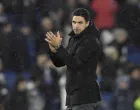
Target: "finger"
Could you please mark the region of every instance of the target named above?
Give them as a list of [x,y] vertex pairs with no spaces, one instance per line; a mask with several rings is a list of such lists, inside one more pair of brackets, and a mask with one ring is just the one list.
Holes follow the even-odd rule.
[[48,31],[46,35],[50,37],[52,36],[50,35]]
[[50,40],[46,39],[44,40],[47,41],[51,46],[52,42]]
[[60,37],[60,32],[58,30],[57,35],[57,37]]
[[45,37],[45,41],[50,42],[50,40],[46,38]]
[[47,34],[46,35],[48,40],[52,40],[50,36]]
[[54,40],[54,37],[48,32],[47,31],[47,35],[50,40]]
[[47,31],[47,34],[50,38],[52,36],[49,31],[48,33]]
[[49,32],[51,36],[56,37],[51,31]]
[[57,35],[60,39],[64,39],[63,38],[58,30]]
[[55,35],[53,33],[49,32],[48,32],[51,39],[54,39],[55,37]]
[[49,45],[52,45],[50,46],[54,47],[52,41],[51,41],[46,38],[45,41],[47,41]]

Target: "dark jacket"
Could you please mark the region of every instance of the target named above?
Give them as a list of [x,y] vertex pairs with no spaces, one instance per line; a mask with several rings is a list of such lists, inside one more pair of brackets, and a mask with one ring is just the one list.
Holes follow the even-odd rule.
[[97,29],[93,26],[88,26],[84,31],[77,35],[75,35],[73,31],[69,34],[71,37],[68,44],[67,48],[65,49],[61,46],[58,48],[56,53],[51,53],[51,58],[55,66],[60,67],[65,65],[67,66],[66,77],[66,90],[67,94],[66,101],[66,105],[73,105],[90,103],[94,103],[100,100],[100,96],[99,89],[98,85],[96,81],[97,78],[96,73],[96,68],[98,60],[98,57],[100,52],[100,48],[99,43],[97,37],[99,35]]

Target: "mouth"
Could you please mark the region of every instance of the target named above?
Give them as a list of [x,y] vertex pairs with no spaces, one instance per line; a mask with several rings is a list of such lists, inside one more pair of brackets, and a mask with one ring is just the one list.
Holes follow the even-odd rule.
[[75,32],[79,32],[81,30],[78,29],[74,29]]

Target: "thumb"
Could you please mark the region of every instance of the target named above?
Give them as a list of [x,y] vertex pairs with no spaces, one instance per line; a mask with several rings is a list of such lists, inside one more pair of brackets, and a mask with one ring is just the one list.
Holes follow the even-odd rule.
[[57,35],[57,37],[60,37],[60,32],[58,30]]

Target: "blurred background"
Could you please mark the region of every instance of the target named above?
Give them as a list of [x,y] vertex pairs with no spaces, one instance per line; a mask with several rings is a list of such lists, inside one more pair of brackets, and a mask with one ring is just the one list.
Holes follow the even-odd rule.
[[54,67],[47,53],[49,49],[44,40],[46,32],[51,30],[55,33],[59,30],[63,39],[63,46],[66,46],[69,38],[68,34],[71,30],[71,12],[77,8],[87,8],[91,14],[91,18],[94,22],[101,33],[99,39],[102,49],[100,59],[98,63],[97,70],[98,82],[101,90],[102,102],[98,110],[140,110],[140,0],[0,0],[0,110],[65,110],[65,71],[66,67],[58,68]]

